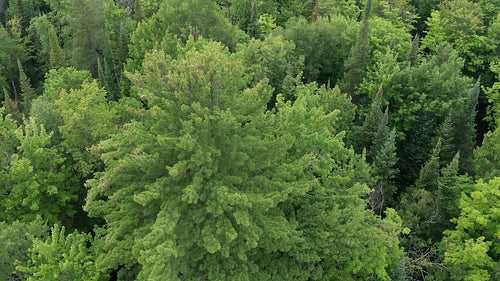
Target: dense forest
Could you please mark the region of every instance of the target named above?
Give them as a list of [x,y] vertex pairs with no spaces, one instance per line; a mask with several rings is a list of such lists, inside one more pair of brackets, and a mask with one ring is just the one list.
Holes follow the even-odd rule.
[[0,0],[0,280],[162,280],[500,280],[500,0],[27,0]]

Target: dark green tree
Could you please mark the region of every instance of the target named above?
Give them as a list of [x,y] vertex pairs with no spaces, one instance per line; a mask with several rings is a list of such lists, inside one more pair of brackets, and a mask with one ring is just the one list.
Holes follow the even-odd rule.
[[361,27],[355,44],[351,51],[349,58],[345,61],[345,71],[343,79],[340,85],[342,90],[352,95],[354,94],[366,75],[368,63],[370,58],[370,39],[369,35],[372,0],[368,0],[366,3],[363,14]]
[[33,247],[32,238],[36,239],[45,240],[48,235],[49,228],[46,223],[39,216],[34,220],[27,223],[16,221],[10,224],[4,222],[0,222],[0,238],[2,242],[0,245],[0,276],[1,280],[11,281],[18,280],[27,280],[27,272],[16,270],[16,265],[26,265],[29,260],[29,250]]
[[356,35],[358,24],[355,20],[347,19],[340,15],[333,15],[329,18],[325,17],[319,17],[315,24],[310,24],[305,18],[291,18],[283,32],[284,38],[293,42],[296,46],[296,54],[304,56],[303,80],[308,83],[316,81],[320,84],[333,85],[341,78],[344,71],[344,62],[349,55],[350,50],[355,42]]
[[252,38],[256,38],[256,39],[260,38],[261,31],[261,27],[259,21],[259,16],[257,0],[253,0],[252,8],[249,23],[247,28],[247,32]]

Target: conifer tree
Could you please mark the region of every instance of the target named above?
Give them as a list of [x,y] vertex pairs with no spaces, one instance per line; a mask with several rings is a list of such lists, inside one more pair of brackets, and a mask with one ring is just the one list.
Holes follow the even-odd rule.
[[377,152],[373,164],[373,173],[377,180],[374,191],[372,192],[370,200],[371,207],[375,213],[380,214],[389,206],[394,205],[393,195],[395,191],[395,187],[392,180],[399,171],[396,165],[398,161],[396,150],[396,142],[395,140],[396,130],[394,129],[390,131],[386,131],[384,141]]
[[434,149],[433,150],[430,158],[422,168],[420,171],[420,175],[415,184],[416,188],[423,189],[432,192],[437,190],[438,184],[439,173],[440,163],[439,157],[441,146],[441,139],[439,139]]
[[129,75],[137,95],[147,103],[148,110],[139,109],[137,118],[98,146],[107,167],[87,183],[90,188],[85,208],[90,215],[104,218],[108,225],[99,231],[104,233],[96,263],[103,270],[141,265],[138,280],[173,280],[177,278],[216,280],[250,280],[257,279],[280,280],[303,280],[325,277],[366,278],[375,274],[381,279],[390,280],[386,270],[401,256],[396,237],[402,223],[394,212],[389,212],[385,221],[366,209],[364,197],[370,192],[366,184],[370,179],[369,168],[363,157],[344,147],[342,139],[344,133],[335,134],[334,123],[339,110],[323,108],[322,95],[300,95],[294,103],[286,102],[278,95],[277,113],[266,111],[266,104],[273,90],[265,80],[248,89],[248,77],[241,62],[218,43],[207,43],[190,41],[176,60],[157,50],[147,54],[141,72]]
[[60,68],[66,66],[66,61],[64,52],[60,46],[59,41],[53,27],[49,29],[50,52],[50,62],[51,68]]
[[370,44],[369,40],[370,20],[372,0],[368,0],[366,3],[363,14],[362,24],[358,35],[356,43],[352,50],[350,55],[345,64],[346,71],[345,71],[343,80],[341,83],[341,89],[351,95],[355,93],[357,89],[366,75],[367,68],[370,56]]
[[247,28],[247,32],[251,37],[256,38],[260,38],[261,31],[261,27],[259,21],[259,17],[257,0],[253,0],[252,8],[250,20]]
[[449,223],[451,219],[459,215],[459,208],[460,191],[458,188],[458,180],[459,164],[460,154],[461,153],[457,152],[451,161],[446,166],[441,169],[441,175],[438,179],[438,191],[440,212],[443,216],[442,225],[442,229],[451,229]]
[[411,47],[408,53],[407,59],[409,66],[417,66],[419,62],[418,53],[419,55],[419,38],[418,34],[416,34],[413,39]]
[[375,136],[379,128],[380,121],[384,118],[381,109],[381,100],[383,96],[383,90],[381,85],[372,103],[370,112],[366,116],[362,126],[359,131],[355,131],[352,137],[356,148],[359,151],[366,149],[370,151],[367,154],[367,158],[368,162],[372,162],[373,158],[374,151],[371,151],[371,147],[375,138]]
[[27,116],[29,113],[31,107],[31,103],[33,99],[35,94],[33,89],[31,86],[29,78],[26,75],[20,61],[18,60],[17,60],[19,72],[19,81],[21,90],[22,102],[23,113]]

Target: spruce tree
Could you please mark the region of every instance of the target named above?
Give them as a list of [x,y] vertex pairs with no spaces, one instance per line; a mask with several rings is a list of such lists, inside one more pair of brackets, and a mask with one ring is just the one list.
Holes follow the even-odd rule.
[[50,64],[51,68],[60,68],[66,66],[66,61],[64,52],[60,46],[59,43],[57,36],[54,30],[54,28],[50,28],[49,30],[50,52]]
[[[362,126],[358,130],[354,132],[352,137],[351,137],[357,151],[361,151],[364,149],[370,150],[374,140],[379,127],[380,122],[383,117],[383,114],[381,110],[381,101],[383,94],[383,90],[381,86],[380,86],[379,90],[372,103],[370,112],[366,116]],[[367,156],[368,163],[373,161],[373,153],[368,151]]]
[[439,157],[441,146],[441,139],[439,139],[434,149],[433,150],[430,158],[420,170],[420,175],[415,184],[416,188],[423,189],[432,192],[436,191],[438,186],[439,171],[440,163]]
[[35,94],[33,89],[31,86],[29,78],[26,75],[20,61],[18,60],[17,60],[19,72],[19,82],[21,90],[22,102],[21,101],[22,109],[23,113],[27,116],[29,113],[31,107],[31,103],[33,99]]
[[414,37],[410,50],[408,51],[407,60],[409,66],[417,66],[419,62],[418,54],[419,52],[419,37],[417,33]]
[[352,50],[350,55],[345,64],[345,71],[343,80],[340,85],[342,90],[353,96],[357,89],[366,75],[368,62],[370,57],[370,46],[369,39],[370,21],[369,21],[371,13],[372,0],[367,0],[364,10],[361,28],[358,35],[356,43]]

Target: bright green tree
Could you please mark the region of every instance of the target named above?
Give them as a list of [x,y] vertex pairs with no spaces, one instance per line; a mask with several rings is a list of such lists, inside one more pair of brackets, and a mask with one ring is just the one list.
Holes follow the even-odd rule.
[[460,216],[452,221],[457,224],[454,230],[445,231],[446,236],[443,240],[443,246],[445,250],[445,264],[450,267],[451,275],[453,279],[468,280],[494,280],[499,277],[498,272],[499,265],[498,258],[500,254],[500,239],[498,234],[500,233],[500,178],[494,178],[487,183],[481,180],[475,184],[471,193],[463,193],[460,202]]
[[[125,125],[122,131],[99,145],[106,168],[88,183],[90,189],[85,208],[91,216],[101,216],[108,222],[102,240],[102,252],[97,259],[98,268],[109,269],[125,266],[143,265],[137,279],[164,280],[203,278],[209,280],[232,279],[300,280],[324,276],[365,276],[376,274],[382,279],[389,279],[386,270],[399,255],[396,237],[398,226],[396,217],[383,221],[365,208],[366,202],[361,197],[369,191],[364,182],[369,181],[369,169],[363,158],[343,146],[342,134],[333,135],[334,120],[339,111],[320,106],[321,95],[301,95],[292,105],[279,98],[277,114],[265,110],[272,90],[265,81],[247,89],[248,79],[241,61],[217,43],[207,43],[199,48],[190,41],[186,51],[175,60],[158,50],[147,55],[141,73],[129,74],[135,90],[149,108],[134,121]],[[372,241],[357,230],[370,224]],[[340,253],[341,245],[357,245],[348,254]],[[319,243],[320,232],[332,242]],[[340,211],[349,222],[337,217]],[[343,235],[342,230],[353,235]]]
[[[427,49],[434,50],[440,45],[446,43],[453,44],[454,48],[465,58],[465,67],[469,72],[476,73],[484,69],[486,60],[485,55],[490,47],[485,32],[485,26],[482,20],[483,14],[481,7],[478,3],[475,3],[468,0],[448,0],[441,3],[438,10],[433,11],[427,23],[428,27],[427,35],[422,40],[421,49]],[[460,30],[460,32],[455,31]]]
[[98,86],[97,81],[86,81],[81,85],[81,89],[71,90],[67,91],[62,89],[59,96],[54,102],[57,112],[62,118],[62,124],[59,128],[63,139],[62,145],[66,152],[70,153],[75,163],[75,167],[80,175],[87,176],[91,174],[100,163],[98,157],[92,153],[91,148],[109,135],[116,131],[116,126],[113,122],[114,113],[106,98],[106,91]]
[[30,251],[29,256],[29,263],[25,266],[18,266],[17,270],[27,273],[26,280],[30,281],[41,280],[63,280],[100,281],[109,280],[109,277],[97,271],[92,253],[88,247],[88,244],[92,243],[92,237],[88,234],[75,232],[65,235],[65,228],[56,224],[51,229],[51,234],[46,240],[41,240],[37,238],[33,238],[33,247]]
[[2,212],[1,219],[8,222],[12,222],[16,220],[29,221],[39,216],[50,222],[67,221],[76,213],[72,205],[76,199],[76,190],[73,189],[71,176],[68,169],[63,165],[65,158],[51,145],[50,141],[52,134],[47,133],[42,125],[37,125],[34,119],[26,120],[23,127],[13,126],[9,116],[2,116],[3,121],[2,128],[8,141],[3,148],[2,161],[5,165],[3,169],[2,186],[5,191],[0,202],[0,208]]
[[237,54],[242,60],[249,73],[252,77],[252,85],[255,85],[262,80],[266,78],[269,80],[269,84],[274,88],[274,92],[269,104],[269,108],[273,108],[276,100],[276,95],[280,93],[283,88],[283,83],[287,75],[295,78],[303,67],[304,61],[303,56],[295,54],[295,44],[285,39],[280,35],[277,36],[271,35],[262,40],[257,40],[253,39],[246,44],[237,44]]

